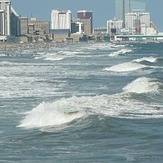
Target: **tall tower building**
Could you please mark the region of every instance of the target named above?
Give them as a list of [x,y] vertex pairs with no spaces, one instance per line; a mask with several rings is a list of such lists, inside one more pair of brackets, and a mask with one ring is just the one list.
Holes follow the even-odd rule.
[[0,0],[0,35],[5,36],[9,36],[10,34],[10,23],[11,7],[11,0]]
[[21,30],[20,17],[16,11],[15,11],[13,7],[11,7],[10,22],[10,35],[15,36],[19,36],[21,34]]
[[88,10],[81,10],[77,12],[77,17],[82,23],[83,21],[84,27],[84,33],[88,35],[90,35],[93,31],[93,12]]
[[137,11],[146,12],[146,4],[145,2],[141,2],[130,0],[115,0],[115,15],[116,19],[119,19],[124,20],[124,18],[125,14],[133,11]]
[[71,22],[72,16],[70,15],[72,15],[70,10],[63,11],[53,10],[52,9],[51,16],[51,29],[55,30],[55,29],[59,30],[57,29],[69,29],[71,32]]

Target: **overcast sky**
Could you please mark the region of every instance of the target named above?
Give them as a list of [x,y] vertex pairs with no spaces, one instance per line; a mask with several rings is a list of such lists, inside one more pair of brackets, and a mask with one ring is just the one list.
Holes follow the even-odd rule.
[[[19,15],[24,16],[29,18],[32,16],[31,15],[35,17],[40,20],[50,20],[51,9],[65,10],[69,9],[72,13],[72,17],[76,18],[77,16],[77,11],[80,10],[92,10],[93,12],[93,21],[94,27],[97,27],[106,26],[106,21],[115,17],[115,9],[114,0],[12,0],[12,5]],[[163,31],[163,0],[138,0],[136,1],[146,2],[148,10],[151,14],[151,18],[160,31]]]

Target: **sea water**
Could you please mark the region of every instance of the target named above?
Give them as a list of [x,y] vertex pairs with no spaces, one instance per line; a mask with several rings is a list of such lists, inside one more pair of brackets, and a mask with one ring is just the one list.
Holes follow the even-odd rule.
[[13,51],[0,50],[0,163],[60,163],[58,162],[68,163],[90,162],[97,163],[138,162],[147,163],[162,162],[163,158],[163,71],[163,43],[141,43],[118,45],[113,45],[109,43],[87,44],[70,45],[63,47],[56,47],[28,49],[20,49]]

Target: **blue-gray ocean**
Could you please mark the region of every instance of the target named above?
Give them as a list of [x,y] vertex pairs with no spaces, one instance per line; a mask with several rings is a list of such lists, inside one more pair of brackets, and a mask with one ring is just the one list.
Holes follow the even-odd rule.
[[119,45],[109,43],[87,44],[82,44],[63,46],[65,47],[56,47],[28,49],[17,49],[13,51],[0,50],[0,163],[124,163],[128,162],[139,163],[163,163],[163,43],[139,43]]

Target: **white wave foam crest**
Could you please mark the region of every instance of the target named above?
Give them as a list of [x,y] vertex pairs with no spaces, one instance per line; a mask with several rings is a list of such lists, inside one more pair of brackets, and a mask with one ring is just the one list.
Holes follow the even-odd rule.
[[138,70],[143,68],[148,67],[144,65],[139,63],[129,62],[125,62],[127,63],[124,63],[112,66],[112,67],[107,68],[103,69],[107,71],[120,72],[126,72]]
[[95,44],[88,44],[82,47],[81,49],[85,50],[83,51],[88,50],[87,52],[90,51],[99,50],[97,49],[104,50],[110,50],[111,48],[111,44],[109,43],[99,43]]
[[25,118],[21,123],[19,126],[19,127],[30,128],[38,128],[54,126],[62,125],[70,122],[76,119],[81,118],[84,114],[84,113],[77,111],[70,110],[66,110],[66,106],[63,100],[60,100],[62,101],[51,103],[42,103],[32,110],[33,111],[28,112]]
[[127,44],[125,45],[123,45],[111,44],[111,48],[121,48],[127,46]]
[[3,79],[1,80],[5,79],[6,81],[7,77],[5,76],[0,76],[0,79]]
[[63,54],[64,55],[71,56],[79,54],[83,54],[83,52],[81,51],[59,51],[58,54]]
[[130,49],[122,49],[120,50],[119,50],[110,54],[109,56],[117,56],[126,54],[132,52],[132,50]]
[[42,55],[40,55],[35,57],[35,59],[42,59],[46,60],[57,61],[62,60],[66,57],[62,55],[58,55],[57,53],[46,53]]
[[0,61],[0,65],[6,66],[10,65],[8,66],[12,65],[16,65],[17,64],[13,62],[3,61],[1,63]]
[[43,60],[55,61],[59,61],[64,59],[64,57],[54,56],[50,56],[52,57],[48,57]]
[[132,92],[140,94],[143,93],[154,92],[158,92],[159,87],[160,83],[155,79],[143,77],[142,77],[140,78],[139,78],[135,80],[123,88],[124,91],[127,92]]
[[[126,95],[122,94],[117,94],[115,95],[103,95],[91,97],[92,96],[86,97],[73,97],[66,99],[62,99],[52,103],[42,103],[32,110],[33,111],[28,112],[24,119],[18,127],[22,127],[28,129],[34,128],[38,128],[45,131],[49,131],[49,128],[55,128],[63,126],[66,127],[68,123],[80,118],[85,118],[90,116],[88,115],[95,115],[99,116],[102,115],[111,117],[130,118],[145,118],[152,117],[152,115],[155,115],[155,111],[158,115],[158,110],[154,109],[154,107],[149,107],[149,105],[144,103],[139,102],[128,98]],[[153,113],[149,115],[148,113]]]
[[158,58],[154,57],[142,57],[144,58],[140,58],[133,61],[138,62],[147,61],[152,63],[157,61]]
[[56,51],[58,52],[48,53],[42,53],[44,54],[40,53],[38,53],[40,54],[36,56],[35,59],[41,59],[53,61],[57,61],[62,60],[66,58],[71,57],[77,54],[82,54],[82,52],[72,51]]

